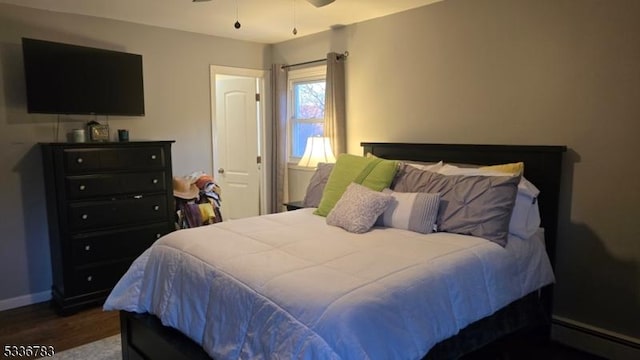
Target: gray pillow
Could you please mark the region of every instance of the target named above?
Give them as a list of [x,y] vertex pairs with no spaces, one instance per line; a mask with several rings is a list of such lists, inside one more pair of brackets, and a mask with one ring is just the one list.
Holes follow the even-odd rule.
[[417,192],[440,193],[441,199],[438,212],[437,223],[438,230],[442,231],[481,237],[496,243],[504,247],[507,243],[509,223],[517,192],[517,186],[520,180],[520,176],[470,176],[444,175],[404,165],[399,170],[392,186],[393,191],[406,192]]
[[385,211],[378,219],[376,225],[396,228],[408,230],[426,234],[433,232],[437,218],[440,199],[440,194],[422,193],[395,192],[389,189],[384,189],[383,192],[392,196],[393,200],[389,206]]
[[334,166],[334,163],[318,163],[317,168],[310,180],[309,184],[307,188],[303,202],[303,207],[318,207],[328,178]]
[[326,222],[328,225],[337,226],[354,233],[362,233],[366,232],[373,226],[377,219],[386,209],[393,199],[391,195],[369,189],[365,186],[355,183],[351,183],[326,217]]

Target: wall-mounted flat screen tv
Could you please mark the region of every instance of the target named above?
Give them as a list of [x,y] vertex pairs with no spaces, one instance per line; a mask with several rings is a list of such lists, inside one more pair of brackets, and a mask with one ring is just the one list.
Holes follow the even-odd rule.
[[27,93],[27,108],[29,113],[64,114],[86,114],[132,116],[143,116],[145,112],[144,99],[142,55],[40,40],[23,38],[22,43]]

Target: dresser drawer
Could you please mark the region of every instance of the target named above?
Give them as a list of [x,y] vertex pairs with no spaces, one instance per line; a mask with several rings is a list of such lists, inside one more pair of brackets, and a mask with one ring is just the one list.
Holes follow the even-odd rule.
[[81,148],[65,149],[63,154],[65,169],[66,173],[76,173],[115,170],[132,170],[155,169],[161,168],[165,166],[165,155],[162,147],[151,147],[111,148]]
[[128,269],[132,262],[132,260],[123,261],[99,266],[95,266],[80,268],[76,268],[73,272],[72,289],[68,289],[71,295],[86,293],[113,288],[118,281]]
[[72,200],[104,196],[114,194],[141,194],[147,192],[154,192],[166,190],[165,173],[161,171],[152,172],[117,174],[109,174],[87,175],[68,176],[65,178],[68,198]]
[[165,222],[159,224],[141,227],[122,229],[106,232],[101,232],[78,236],[73,239],[72,252],[73,263],[77,266],[104,261],[137,257],[160,237],[171,231]]
[[167,202],[166,194],[160,195],[141,195],[136,197],[120,198],[109,200],[85,202],[78,202],[69,204],[69,226],[71,230],[75,232],[90,229],[95,229],[141,223],[166,220],[168,215]]

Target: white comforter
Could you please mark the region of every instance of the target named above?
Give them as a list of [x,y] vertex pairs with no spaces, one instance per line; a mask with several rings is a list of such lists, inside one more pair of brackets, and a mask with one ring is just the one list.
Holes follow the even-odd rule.
[[312,215],[313,208],[226,222],[204,227],[174,232],[164,237],[137,259],[114,289],[104,305],[105,310],[124,310],[156,314],[165,325],[176,328],[201,345],[214,359],[420,359],[436,343],[453,335],[470,323],[489,315],[513,301],[553,281],[553,275],[541,241],[510,238],[506,249],[481,238],[443,233],[425,235],[391,228],[375,228],[367,234],[351,234],[339,228],[326,225],[325,218]]

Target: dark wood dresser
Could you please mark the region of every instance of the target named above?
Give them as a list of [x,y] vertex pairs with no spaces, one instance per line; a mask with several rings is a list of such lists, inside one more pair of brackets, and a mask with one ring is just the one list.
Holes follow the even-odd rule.
[[69,143],[41,143],[43,160],[53,279],[52,294],[54,304],[62,315],[72,313],[83,307],[102,304],[112,288],[128,268],[133,260],[161,236],[175,230],[174,203],[172,184],[171,141],[147,141],[141,142]]

